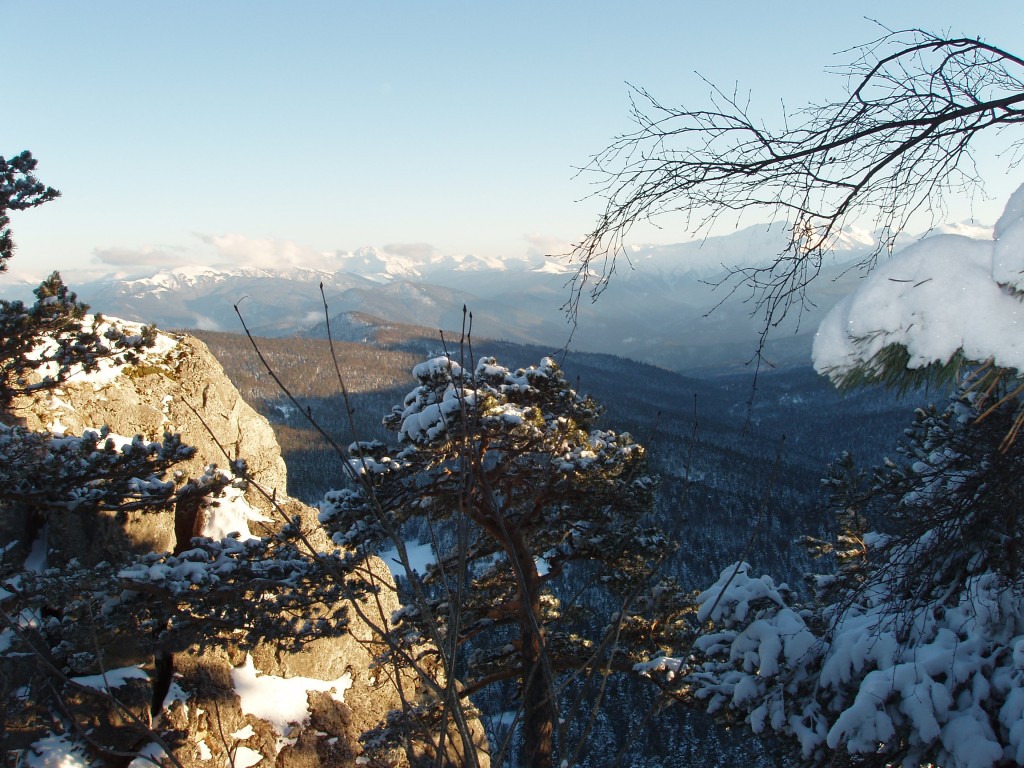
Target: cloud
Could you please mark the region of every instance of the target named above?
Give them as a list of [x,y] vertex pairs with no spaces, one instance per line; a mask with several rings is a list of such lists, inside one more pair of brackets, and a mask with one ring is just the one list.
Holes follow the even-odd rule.
[[312,248],[292,241],[273,238],[258,238],[234,233],[213,235],[194,233],[195,240],[191,246],[145,246],[137,248],[113,247],[94,249],[93,255],[102,265],[120,270],[170,269],[187,265],[198,265],[222,267],[287,268],[298,266],[329,271],[337,260],[332,254],[319,252]]
[[527,243],[526,255],[529,261],[534,264],[541,264],[552,261],[562,264],[566,262],[566,255],[572,251],[572,244],[568,241],[553,235],[534,233],[523,236]]
[[201,330],[214,331],[220,331],[224,330],[220,324],[211,318],[199,314],[195,314],[193,320],[192,326]]
[[293,241],[274,238],[256,238],[240,234],[225,234],[221,235],[200,235],[201,240],[216,249],[216,263],[229,263],[237,266],[263,268],[302,267],[314,269],[331,269],[334,255],[328,252],[321,252]]
[[383,251],[389,254],[400,256],[419,261],[428,262],[434,259],[439,255],[437,250],[432,244],[419,242],[421,243],[397,243],[387,244],[382,247]]
[[285,269],[299,267],[329,272],[358,269],[368,253],[375,253],[414,265],[431,264],[442,260],[442,254],[431,244],[422,242],[404,243],[391,243],[379,248],[362,248],[355,250],[320,251],[310,246],[291,240],[269,237],[255,237],[238,233],[207,234],[193,232],[194,242],[189,246],[145,246],[136,248],[112,247],[94,249],[93,256],[106,269],[114,268],[121,272],[171,269],[189,265],[200,265],[219,268]]
[[163,247],[146,246],[134,249],[118,247],[102,248],[93,249],[93,256],[101,262],[105,264],[117,267],[146,266],[156,266],[162,268],[173,267],[183,262],[185,249],[173,247]]
[[376,249],[321,251],[294,241],[274,238],[256,238],[240,234],[224,234],[220,235],[200,235],[202,241],[216,250],[216,263],[230,263],[238,266],[264,268],[301,267],[331,272],[346,269],[346,262],[365,250],[376,250],[387,255],[403,258],[416,263],[427,263],[438,259],[440,255],[436,248],[428,243],[392,243]]

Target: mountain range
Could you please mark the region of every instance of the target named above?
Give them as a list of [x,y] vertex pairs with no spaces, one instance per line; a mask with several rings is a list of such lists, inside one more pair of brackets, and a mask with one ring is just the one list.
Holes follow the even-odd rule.
[[[747,363],[756,349],[763,321],[747,287],[730,294],[733,283],[723,283],[732,266],[768,266],[784,248],[784,229],[779,225],[754,225],[727,235],[677,245],[630,246],[607,287],[595,302],[586,294],[578,304],[574,326],[564,312],[574,266],[551,256],[502,261],[471,256],[447,257],[428,247],[398,252],[371,247],[335,254],[327,271],[296,267],[257,269],[232,266],[171,266],[154,274],[133,277],[111,276],[72,286],[83,300],[102,313],[168,328],[240,331],[239,312],[252,333],[263,336],[324,335],[327,317],[334,332],[349,336],[359,328],[362,316],[453,332],[463,328],[463,306],[471,312],[473,336],[619,355],[678,371],[737,366]],[[871,234],[852,230],[844,233],[809,291],[803,313],[795,312],[769,335],[765,356],[774,365],[807,364],[814,332],[825,312],[856,286],[862,272],[852,267],[876,246]]]

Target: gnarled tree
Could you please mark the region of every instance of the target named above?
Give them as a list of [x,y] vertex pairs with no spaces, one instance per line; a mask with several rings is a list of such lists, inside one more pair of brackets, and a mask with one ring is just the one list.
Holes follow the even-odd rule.
[[[330,495],[323,516],[339,543],[386,542],[411,521],[424,521],[433,533],[439,557],[423,577],[409,571],[425,597],[397,618],[392,645],[401,648],[428,636],[428,623],[439,627],[444,641],[433,652],[449,655],[447,668],[458,673],[462,698],[498,682],[512,681],[519,685],[525,765],[545,767],[573,757],[573,746],[559,741],[559,677],[569,671],[624,672],[653,647],[652,636],[670,629],[678,618],[670,608],[656,632],[653,615],[672,604],[672,590],[653,583],[652,574],[669,544],[657,529],[644,527],[643,517],[652,504],[654,480],[646,472],[644,449],[629,436],[595,428],[598,404],[573,390],[552,360],[544,359],[539,366],[512,371],[484,357],[470,371],[445,356],[418,365],[413,372],[420,383],[385,421],[398,435],[401,447],[390,452],[381,444],[354,444],[352,465],[367,482]],[[617,616],[604,616],[611,633],[594,638],[573,625],[568,606],[558,600],[552,587],[565,572],[585,567],[593,589],[618,595],[624,608]],[[401,730],[397,721],[378,735],[382,745]],[[431,712],[415,711],[417,718],[442,717],[443,701]],[[632,639],[620,646],[615,637]]]

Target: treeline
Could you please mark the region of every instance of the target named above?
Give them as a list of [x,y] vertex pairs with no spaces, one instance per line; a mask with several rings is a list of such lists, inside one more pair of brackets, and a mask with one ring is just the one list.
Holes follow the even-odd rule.
[[[796,580],[810,565],[803,551],[791,545],[796,536],[822,533],[830,521],[819,485],[830,461],[846,450],[863,466],[871,466],[892,453],[920,398],[909,396],[903,402],[883,390],[860,390],[844,396],[809,369],[789,369],[762,374],[754,385],[751,374],[687,377],[656,367],[608,355],[573,353],[556,356],[570,381],[604,405],[603,427],[631,433],[646,446],[661,480],[657,523],[677,533],[681,544],[673,575],[697,586],[717,577],[719,567],[746,552],[748,539],[756,537],[748,556],[755,565]],[[344,481],[335,450],[311,427],[303,411],[313,417],[342,449],[354,440],[390,439],[380,422],[413,386],[411,367],[445,348],[442,341],[415,327],[387,325],[386,340],[369,343],[335,342],[314,338],[257,338],[255,344],[276,375],[295,397],[298,407],[282,391],[244,335],[198,331],[245,399],[272,422],[289,469],[289,494],[313,503]],[[497,341],[474,341],[473,356],[490,356],[511,367],[535,364],[552,350]],[[349,398],[349,409],[344,404],[338,378],[339,369]],[[448,343],[448,350],[458,356],[460,349]]]
[[[327,491],[345,482],[336,451],[310,423],[307,415],[313,418],[341,449],[357,438],[363,440],[385,439],[387,435],[381,424],[382,415],[404,396],[412,381],[410,370],[419,360],[413,354],[399,350],[388,350],[366,344],[336,342],[333,348],[324,340],[309,338],[255,338],[255,345],[241,334],[199,331],[193,333],[210,347],[245,400],[271,422],[288,468],[288,494],[314,504]],[[349,408],[345,407],[338,376],[339,368],[349,397]],[[274,375],[295,398],[297,405],[283,392]],[[273,376],[257,353],[257,348],[273,371]]]

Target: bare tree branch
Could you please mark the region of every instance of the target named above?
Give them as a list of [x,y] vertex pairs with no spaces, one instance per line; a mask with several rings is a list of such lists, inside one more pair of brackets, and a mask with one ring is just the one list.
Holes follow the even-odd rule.
[[[724,281],[732,292],[746,286],[763,329],[757,355],[760,360],[766,335],[794,307],[804,307],[806,287],[819,275],[825,255],[834,247],[845,225],[864,216],[878,231],[877,245],[858,265],[870,270],[880,253],[891,251],[895,237],[917,213],[927,214],[932,225],[945,214],[948,195],[977,194],[982,188],[972,151],[977,135],[1024,123],[1024,59],[977,39],[944,37],[913,29],[886,33],[877,40],[852,50],[854,62],[834,71],[848,80],[848,95],[844,99],[782,114],[782,129],[774,129],[749,114],[749,100],[711,84],[710,108],[667,107],[643,88],[633,87],[631,115],[638,129],[618,137],[581,171],[596,176],[597,196],[605,199],[605,209],[592,230],[570,253],[578,268],[569,283],[570,296],[563,308],[574,323],[584,295],[595,301],[609,284],[633,226],[671,213],[680,214],[685,231],[704,235],[725,214],[763,211],[774,221],[786,222],[787,242],[770,266],[734,266]],[[1008,144],[1016,155],[1023,145],[1019,139]]]

